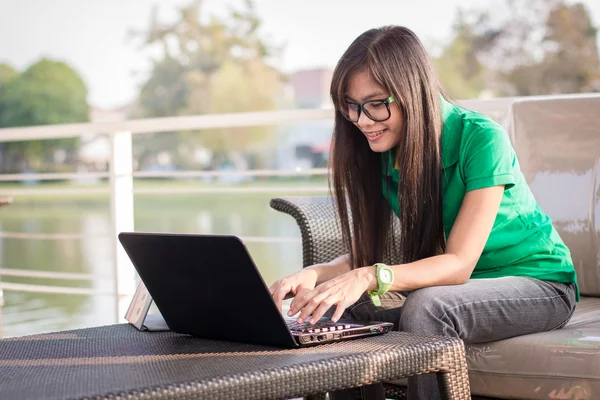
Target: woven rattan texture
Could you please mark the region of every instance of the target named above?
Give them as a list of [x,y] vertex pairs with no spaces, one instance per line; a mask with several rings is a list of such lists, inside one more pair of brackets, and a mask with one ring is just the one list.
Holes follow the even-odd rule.
[[[341,255],[347,253],[347,249],[343,244],[339,224],[336,218],[336,209],[332,196],[288,196],[272,199],[269,204],[273,209],[290,215],[296,220],[301,232],[303,255],[303,267],[319,263],[328,262]],[[382,262],[393,264],[401,262],[396,246],[390,241]],[[399,237],[399,220],[393,215],[390,236]]]
[[283,349],[202,339],[170,332],[141,332],[126,324],[109,326],[0,340],[0,399],[73,399],[78,398],[105,399],[256,399],[289,398],[403,377],[411,374],[442,371],[451,399],[469,399],[469,387],[462,341],[392,332],[379,336],[304,349]]

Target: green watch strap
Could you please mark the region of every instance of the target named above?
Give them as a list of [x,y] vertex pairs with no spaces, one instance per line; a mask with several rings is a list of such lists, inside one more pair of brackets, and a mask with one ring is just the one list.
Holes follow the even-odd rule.
[[372,301],[375,306],[380,307],[381,305],[381,301],[378,294],[374,293],[373,291],[369,291],[369,296],[370,296]]
[[381,303],[379,296],[386,293],[390,288],[394,280],[394,275],[393,271],[390,267],[385,264],[381,263],[377,263],[373,265],[376,267],[376,277],[378,284],[378,289],[367,292],[370,296],[374,305],[380,307]]

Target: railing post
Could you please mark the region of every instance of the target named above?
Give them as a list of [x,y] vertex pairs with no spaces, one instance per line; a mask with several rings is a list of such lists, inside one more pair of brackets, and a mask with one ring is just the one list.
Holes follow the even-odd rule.
[[120,244],[117,237],[120,232],[134,230],[133,174],[132,132],[115,132],[110,134],[111,150],[110,175],[111,233],[111,242],[113,249],[114,273],[114,279],[116,322],[123,322],[128,305],[135,290],[136,273],[127,255]]

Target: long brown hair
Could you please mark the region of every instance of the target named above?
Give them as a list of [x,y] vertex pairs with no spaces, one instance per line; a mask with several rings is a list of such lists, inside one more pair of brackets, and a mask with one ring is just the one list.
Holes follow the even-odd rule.
[[366,31],[351,44],[339,61],[333,73],[331,88],[332,101],[335,106],[335,121],[330,159],[331,176],[329,182],[336,199],[343,239],[350,252],[352,268],[371,265],[382,260],[389,238],[391,219],[391,210],[383,195],[382,165],[386,165],[383,154],[372,151],[360,130],[340,113],[347,107],[345,97],[349,78],[357,72],[368,71],[373,79],[393,96],[404,115],[405,127],[395,155],[399,171],[398,199],[400,206],[400,238],[391,238],[398,243],[402,262],[409,262],[442,253],[445,247],[442,210],[441,181],[442,170],[440,148],[442,124],[440,97],[443,92],[426,50],[415,34],[405,27],[388,26]]

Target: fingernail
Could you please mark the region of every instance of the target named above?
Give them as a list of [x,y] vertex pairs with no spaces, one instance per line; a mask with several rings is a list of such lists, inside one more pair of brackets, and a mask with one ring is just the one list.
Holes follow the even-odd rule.
[[313,318],[311,318],[309,322],[310,324],[314,324],[315,323],[315,319]]
[[298,318],[297,321],[297,323],[301,323],[300,324],[303,322],[302,318]]
[[288,316],[292,316],[293,314],[292,310],[290,309],[287,314]]

